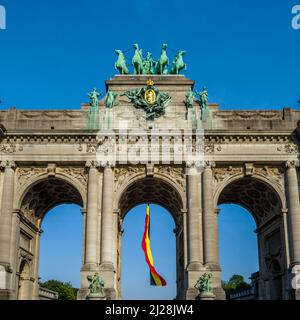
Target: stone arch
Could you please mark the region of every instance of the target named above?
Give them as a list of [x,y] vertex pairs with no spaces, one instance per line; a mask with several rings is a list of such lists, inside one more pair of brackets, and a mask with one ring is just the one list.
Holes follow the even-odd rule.
[[[185,255],[183,221],[183,217],[182,212],[185,208],[184,191],[180,189],[178,185],[171,179],[169,179],[163,175],[157,174],[151,176],[137,175],[130,179],[126,184],[124,183],[120,189],[116,198],[116,204],[120,215],[121,223],[128,212],[139,204],[152,203],[162,206],[171,214],[175,223],[176,229],[174,230],[176,238],[176,260],[177,294],[177,299],[183,299],[185,287],[184,276],[185,273],[184,268]],[[122,240],[121,242],[122,233],[120,233],[118,243],[119,243],[117,267],[118,281],[118,291],[121,292],[121,252]]]
[[23,187],[20,193],[21,195],[17,205],[20,209],[22,213],[29,216],[33,216],[41,221],[46,213],[58,205],[65,204],[76,204],[84,208],[86,201],[86,194],[76,181],[65,175],[57,175],[54,177],[50,177],[45,174],[37,177],[33,180],[28,181]]
[[180,224],[181,213],[184,208],[184,199],[182,193],[177,186],[174,185],[174,182],[161,175],[153,176],[142,176],[138,175],[131,179],[130,182],[123,186],[117,197],[118,208],[119,208],[122,220],[130,210],[139,204],[151,202],[160,205],[169,211],[173,217],[176,225]]
[[259,291],[258,299],[263,298],[269,300],[279,300],[283,298],[285,290],[285,275],[284,271],[287,266],[287,254],[288,249],[285,237],[285,225],[282,212],[285,207],[285,198],[279,187],[268,178],[255,174],[247,176],[241,173],[226,179],[217,187],[214,200],[216,205],[227,204],[237,204],[248,210],[254,218],[257,227],[256,231],[258,242],[259,270],[257,280]]
[[282,209],[286,207],[286,200],[283,191],[274,183],[269,179],[258,174],[254,174],[250,176],[246,176],[241,173],[229,177],[219,184],[215,190],[214,199],[215,208],[216,207],[221,204],[235,203],[240,205],[248,210],[253,216],[258,226],[266,218],[271,216],[275,212],[279,214]]

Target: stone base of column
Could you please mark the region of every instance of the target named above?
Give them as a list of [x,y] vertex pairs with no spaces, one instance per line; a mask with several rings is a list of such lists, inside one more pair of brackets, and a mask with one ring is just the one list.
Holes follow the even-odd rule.
[[77,295],[77,300],[86,300],[89,293],[89,289],[90,283],[87,278],[89,276],[91,276],[98,272],[99,272],[99,265],[95,264],[86,264],[82,266],[81,271],[81,287],[78,292]]
[[197,296],[196,300],[207,301],[211,301],[216,299],[216,296],[212,293],[207,292],[207,293],[204,292],[202,293],[201,294]]
[[[188,287],[186,293],[186,299],[189,300],[197,300],[198,294],[199,296],[199,291],[194,287],[199,279],[204,273],[208,273],[208,272],[212,274],[212,281],[213,293],[215,297],[214,300],[226,300],[226,296],[221,283],[221,271],[213,271],[209,269],[206,267],[202,267],[201,271],[197,271],[187,270],[187,285]],[[220,269],[219,265],[218,268]]]
[[87,298],[89,294],[89,289],[85,288],[87,289],[82,288],[78,290],[77,295],[77,300],[87,300]]
[[106,300],[106,296],[102,294],[103,295],[99,294],[91,294],[91,293],[87,296],[87,300],[95,301],[99,300],[97,301],[102,300]]
[[0,289],[0,300],[14,300],[16,299],[15,295],[15,291],[5,289],[3,290]]
[[113,264],[108,262],[105,262],[100,265],[99,273],[103,279],[104,281],[106,299],[109,300],[116,300],[118,299],[117,292],[117,288],[116,273]]

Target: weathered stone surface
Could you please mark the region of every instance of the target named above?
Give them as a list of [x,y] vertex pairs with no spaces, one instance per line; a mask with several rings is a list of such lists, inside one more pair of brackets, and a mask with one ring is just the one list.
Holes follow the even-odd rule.
[[[292,109],[251,111],[233,110],[220,110],[217,104],[209,103],[209,118],[199,123],[200,106],[196,103],[193,112],[185,106],[186,92],[194,86],[194,82],[180,75],[158,76],[139,76],[116,76],[106,82],[106,87],[119,95],[114,106],[108,113],[103,100],[99,102],[102,131],[88,129],[87,104],[83,104],[81,110],[21,110],[14,108],[0,111],[0,238],[0,264],[1,278],[0,299],[39,299],[38,276],[39,245],[42,219],[48,210],[61,203],[75,203],[81,206],[84,220],[83,233],[82,283],[77,299],[86,299],[89,292],[86,276],[98,272],[104,278],[106,299],[117,299],[121,297],[121,243],[123,218],[129,210],[140,203],[153,202],[161,205],[168,209],[174,218],[177,243],[177,299],[195,299],[197,294],[194,286],[201,275],[207,272],[212,273],[212,285],[216,299],[224,299],[224,293],[221,287],[221,271],[218,252],[218,205],[224,203],[237,203],[247,208],[254,216],[257,226],[260,267],[258,278],[260,299],[289,299],[295,296],[288,274],[293,266],[300,267],[299,160],[300,112]],[[150,78],[159,90],[171,94],[171,99],[164,116],[147,122],[144,110],[135,109],[129,99],[120,96],[125,91],[146,86]],[[166,145],[176,154],[182,151],[178,145],[185,130],[201,128],[201,154],[199,158],[177,162],[174,153],[166,164],[161,161]],[[119,159],[105,158],[117,150],[117,155],[124,154],[119,149],[124,138],[120,130],[139,130],[125,138],[131,151],[138,147],[142,155],[150,150],[154,153],[153,159],[141,157],[142,163],[134,162],[120,163]],[[205,168],[195,176],[186,175],[186,168],[193,168],[197,162],[202,162]],[[198,148],[193,135],[187,138],[191,150]],[[151,142],[151,129],[160,129]],[[23,280],[18,283],[18,274]],[[132,160],[138,160],[135,154]]]

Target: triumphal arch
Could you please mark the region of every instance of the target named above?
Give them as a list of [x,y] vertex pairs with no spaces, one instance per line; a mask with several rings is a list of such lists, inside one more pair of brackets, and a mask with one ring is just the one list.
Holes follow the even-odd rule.
[[87,299],[90,291],[88,277],[97,273],[103,278],[106,299],[121,299],[122,222],[128,211],[138,204],[150,202],[164,206],[172,215],[176,225],[176,241],[177,299],[195,299],[198,294],[194,284],[205,273],[211,273],[214,299],[225,299],[221,284],[221,269],[218,252],[218,205],[229,203],[239,204],[251,212],[256,222],[259,254],[258,299],[300,299],[295,276],[300,270],[299,146],[300,124],[300,112],[286,107],[281,110],[236,111],[222,110],[217,104],[209,103],[207,89],[196,91],[195,82],[178,73],[185,66],[182,59],[184,52],[180,51],[174,60],[171,72],[165,72],[164,48],[160,59],[155,65],[149,53],[140,70],[138,51],[135,44],[134,75],[129,75],[120,50],[116,51],[119,57],[116,67],[121,73],[106,81],[106,94],[102,97],[95,88],[89,95],[91,102],[82,104],[81,110],[20,110],[14,107],[0,111],[1,134],[0,147],[1,164],[0,185],[0,299],[39,299],[39,248],[42,220],[49,210],[60,204],[77,204],[81,206],[84,223],[83,228],[81,282],[78,299]]

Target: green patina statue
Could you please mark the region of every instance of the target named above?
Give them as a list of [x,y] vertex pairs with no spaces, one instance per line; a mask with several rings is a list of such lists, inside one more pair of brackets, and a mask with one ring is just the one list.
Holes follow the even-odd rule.
[[201,120],[205,120],[206,117],[208,112],[208,93],[205,86],[204,88],[203,86],[203,90],[201,92],[195,91],[196,95],[200,96],[199,97],[199,103],[201,110]]
[[97,273],[95,273],[95,274],[91,276],[87,276],[88,281],[92,282],[91,283],[89,287],[90,291],[90,294],[95,294],[103,296],[104,294],[104,281],[102,277]]
[[106,96],[105,102],[106,108],[111,109],[115,106],[116,98],[119,95],[115,93],[109,89]]
[[98,90],[95,87],[92,92],[88,93],[88,95],[90,99],[91,100],[90,105],[91,106],[88,111],[88,128],[91,129],[96,129],[99,118],[99,97],[103,94],[96,91]]
[[153,68],[155,64],[155,61],[153,59],[152,54],[151,52],[147,52],[147,54],[146,58],[143,62],[143,74],[149,75],[153,73]]
[[159,59],[154,66],[153,70],[153,74],[159,74],[163,75],[164,74],[168,74],[169,59],[166,52],[168,44],[163,44],[162,47],[162,51]]
[[115,70],[117,70],[119,71],[121,75],[125,75],[129,74],[129,72],[128,68],[126,64],[126,60],[124,55],[122,51],[120,50],[115,50],[116,54],[118,55],[118,59],[116,63],[115,64]]
[[187,91],[186,96],[186,103],[185,101],[187,108],[193,108],[194,106],[195,94],[191,88]]
[[167,93],[163,92],[160,92],[157,88],[153,86],[154,84],[152,80],[147,81],[147,87],[143,88],[139,88],[127,91],[120,96],[126,96],[130,101],[134,103],[135,108],[142,108],[146,113],[146,120],[153,120],[163,115],[164,115],[168,102],[171,100],[171,96]]
[[213,292],[211,281],[212,275],[211,273],[205,273],[200,277],[195,286],[196,290],[197,288],[199,292],[199,295],[204,294],[212,294]]
[[[169,59],[167,53],[168,44],[163,44],[161,53],[158,61],[154,61],[153,57],[151,52],[148,52],[146,57],[147,58],[143,59],[142,51],[137,43],[133,45],[134,51],[134,55],[132,59],[133,71],[134,75],[139,75],[143,74],[147,75],[154,74],[160,75],[164,75],[168,74]],[[187,52],[183,51],[179,51],[175,57],[173,61],[172,69],[170,70],[170,74],[179,74],[182,69],[187,70],[187,66],[183,60],[183,56]],[[118,56],[118,60],[115,64],[115,69],[119,71],[121,75],[129,75],[129,70],[126,64],[126,60],[124,55],[121,50],[114,50]]]
[[187,66],[184,62],[183,59],[183,55],[187,52],[185,51],[179,51],[177,55],[176,55],[174,59],[172,68],[170,72],[172,74],[179,74],[180,71],[184,69],[185,71],[187,70]]
[[134,44],[134,46],[135,52],[132,60],[132,64],[134,68],[134,73],[135,75],[139,75],[143,74],[143,63],[142,50],[140,49],[139,48],[138,44]]

